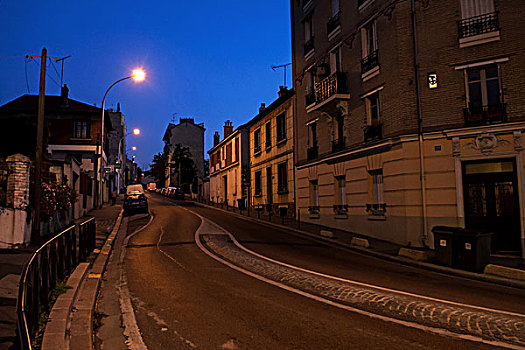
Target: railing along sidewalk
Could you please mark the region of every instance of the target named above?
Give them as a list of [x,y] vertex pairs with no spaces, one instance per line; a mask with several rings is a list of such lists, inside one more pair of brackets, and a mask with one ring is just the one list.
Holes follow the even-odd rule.
[[20,342],[20,348],[25,350],[32,349],[34,338],[39,328],[40,313],[49,311],[49,304],[52,292],[59,281],[63,281],[74,269],[79,263],[85,261],[95,246],[96,231],[95,218],[91,218],[79,224],[70,226],[43,244],[30,258],[25,265],[20,278],[17,302],[17,325]]

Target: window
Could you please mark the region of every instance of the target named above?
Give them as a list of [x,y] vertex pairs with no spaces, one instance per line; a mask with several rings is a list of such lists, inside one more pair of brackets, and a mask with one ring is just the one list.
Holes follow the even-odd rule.
[[341,57],[341,52],[340,47],[337,47],[337,48],[330,52],[330,73],[333,74],[337,72],[341,72],[342,70]]
[[258,130],[255,130],[253,135],[254,137],[254,154],[257,154],[261,152],[261,141],[260,136],[261,132],[260,129],[256,129]]
[[304,21],[305,32],[304,53],[305,56],[311,52],[314,48],[314,30],[312,18],[309,18]]
[[380,124],[379,120],[380,112],[379,95],[379,92],[375,92],[365,98],[365,103],[367,119],[367,125],[376,125]]
[[336,176],[334,184],[335,186],[335,203],[333,207],[336,215],[345,215],[348,210],[348,206],[346,203],[346,180],[344,175],[340,176]]
[[500,104],[500,89],[498,69],[498,65],[494,64],[489,66],[472,68],[466,70],[467,78],[467,91],[469,107],[474,108],[481,108],[487,106],[494,106]]
[[276,119],[276,124],[277,133],[276,137],[278,142],[282,141],[282,140],[286,139],[286,115],[287,114],[283,113],[279,115],[278,115]]
[[73,138],[86,139],[90,138],[90,125],[89,121],[74,121],[73,124]]
[[495,11],[494,6],[494,0],[461,0],[461,11],[462,19],[465,19],[474,17],[494,12]]
[[287,170],[287,162],[282,163],[278,164],[277,168],[278,174],[278,193],[287,193],[288,191]]
[[346,180],[344,175],[342,176],[338,176],[335,178],[337,186],[337,203],[340,205],[345,205],[346,203]]
[[311,215],[314,214],[318,214],[320,210],[319,203],[319,196],[318,181],[316,180],[311,180],[310,183],[310,205],[308,209]]
[[363,74],[369,71],[378,65],[378,57],[377,52],[378,50],[377,43],[376,22],[372,21],[361,28],[361,40],[362,50],[361,69]]
[[256,171],[254,174],[254,196],[261,196],[262,194],[262,176],[261,171]]
[[332,17],[333,17],[339,13],[340,9],[339,0],[331,0],[331,11]]
[[371,183],[370,190],[369,194],[371,203],[367,205],[367,210],[373,214],[371,215],[383,215],[386,211],[386,204],[384,203],[383,184],[383,173],[382,169],[377,169],[369,171],[369,178]]
[[317,139],[317,123],[316,121],[311,123],[308,126],[308,140],[307,159],[312,159],[316,158],[318,154]]
[[465,69],[466,84],[467,106],[464,112],[466,123],[472,124],[481,123],[500,122],[506,120],[505,105],[502,100],[501,86],[499,76],[499,68],[497,64],[493,64],[485,66]]
[[271,148],[271,122],[267,122],[265,126],[265,134],[266,146],[265,144],[266,149]]

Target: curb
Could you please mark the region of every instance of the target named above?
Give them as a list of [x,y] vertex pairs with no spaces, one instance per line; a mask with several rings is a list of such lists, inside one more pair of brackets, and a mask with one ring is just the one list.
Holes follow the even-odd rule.
[[51,349],[92,349],[93,345],[92,319],[94,307],[100,284],[100,280],[107,264],[108,259],[112,249],[114,240],[120,226],[123,214],[122,208],[111,232],[98,255],[90,268],[87,262],[78,265],[68,280],[68,284],[72,282],[74,285],[73,289],[60,296],[51,311],[50,320],[55,322],[47,324],[44,333],[44,339],[42,345],[42,350]]
[[[437,265],[421,261],[416,261],[406,258],[394,256],[369,249],[340,242],[335,240],[287,226],[265,221],[257,218],[247,217],[237,213],[229,211],[192,200],[193,203],[205,207],[216,209],[249,221],[269,226],[291,231],[302,236],[306,236],[312,239],[330,246],[342,248],[367,255],[386,260],[399,263],[405,265],[456,276],[475,280],[497,284],[521,289],[525,289],[525,280],[519,280],[508,278],[516,273],[508,273],[508,270],[516,270],[525,274],[523,271],[509,268],[503,268],[502,266],[492,265],[498,268],[490,268],[490,274],[486,273],[482,274]],[[506,271],[504,274],[499,271]]]

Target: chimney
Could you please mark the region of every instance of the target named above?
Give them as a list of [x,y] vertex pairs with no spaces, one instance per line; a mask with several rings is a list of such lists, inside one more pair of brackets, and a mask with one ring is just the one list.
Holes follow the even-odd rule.
[[68,96],[69,90],[66,84],[64,84],[61,89],[62,106],[65,107],[69,106],[68,105]]
[[117,103],[117,108],[116,112],[119,113],[120,111],[120,102]]
[[214,147],[218,145],[220,141],[220,136],[218,131],[216,131],[213,136],[213,143]]
[[261,103],[261,104],[259,108],[259,113],[260,113],[264,111],[266,107],[265,108],[265,103]]
[[288,90],[289,89],[285,86],[280,86],[279,88],[278,97],[282,97],[282,95],[284,95]]
[[232,122],[229,120],[227,120],[224,125],[224,138],[226,138],[230,135],[232,134],[233,130]]

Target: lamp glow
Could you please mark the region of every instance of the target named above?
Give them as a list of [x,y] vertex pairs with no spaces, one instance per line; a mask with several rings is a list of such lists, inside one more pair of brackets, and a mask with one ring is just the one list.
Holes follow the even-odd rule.
[[146,74],[141,68],[136,68],[138,69],[134,69],[132,72],[133,79],[137,82],[141,82],[145,80]]
[[137,147],[135,146],[133,146],[132,149],[134,151],[136,151]]
[[133,130],[133,134],[136,135],[140,135],[140,129],[136,128],[134,129]]

